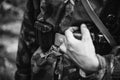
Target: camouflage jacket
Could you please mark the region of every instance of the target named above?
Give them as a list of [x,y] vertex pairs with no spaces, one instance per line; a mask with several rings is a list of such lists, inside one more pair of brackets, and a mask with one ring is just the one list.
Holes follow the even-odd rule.
[[[35,23],[38,19],[38,17],[40,21],[44,21],[45,18],[47,22],[50,22],[52,20],[49,18],[54,18],[57,10],[59,8],[58,5],[62,2],[66,0],[28,0],[26,7],[26,11],[24,15],[24,19],[23,21],[21,30],[19,38],[19,42],[17,56],[17,63],[16,61],[17,66],[17,70],[15,74],[15,79],[18,80],[31,80],[31,58],[33,54],[39,46],[41,46],[42,47],[44,52],[48,50],[53,42],[46,48],[43,48],[45,47],[40,45],[45,43],[40,41],[39,41],[42,38],[44,38],[44,36],[40,38],[38,40],[38,36],[40,36],[36,34],[39,30],[35,27],[34,26]],[[71,2],[69,3],[71,4],[67,5],[65,15],[62,21],[61,22],[61,27],[60,27],[58,32],[64,32],[68,27],[66,26],[71,26],[71,24],[75,24],[77,22],[81,23],[83,22],[90,21],[90,20],[87,14],[84,10],[84,9],[81,5],[81,3],[77,0],[70,0]],[[99,56],[104,59],[106,64],[107,64],[107,67],[103,68],[105,69],[102,69],[102,74],[105,74],[101,77],[96,79],[101,80],[106,80],[110,79],[110,78],[114,80],[118,80],[120,75],[120,56],[119,51],[118,49],[118,54],[119,55],[115,56],[112,54],[107,55],[103,56]],[[98,5],[99,8],[96,7],[93,1],[92,5],[95,10],[98,16],[102,17],[103,22],[104,21],[107,19],[104,20],[104,17],[107,18],[110,16],[112,16],[111,15],[107,13],[111,11],[108,10],[104,16],[103,15],[101,16],[102,12],[100,15],[101,7],[101,5],[105,7],[106,7],[106,4],[111,0],[98,0],[101,4]],[[117,18],[116,23],[118,27],[119,25],[120,17],[119,19]],[[72,1],[75,1],[76,4],[74,8],[74,12],[73,13],[73,7],[71,6],[75,4]],[[94,75],[98,76],[102,76],[99,73],[101,70],[99,72]],[[107,75],[109,75],[109,79],[108,77]],[[45,24],[47,23],[42,22]],[[117,16],[119,16],[118,13]],[[105,11],[104,9],[103,12]],[[79,25],[81,24],[76,24]],[[55,33],[51,34],[52,35]],[[91,77],[93,77],[92,75]],[[93,80],[92,78],[91,80]],[[46,2],[47,1],[49,2]],[[72,11],[72,14],[71,13]],[[110,18],[111,20],[111,17]],[[54,36],[53,37],[54,39]]]

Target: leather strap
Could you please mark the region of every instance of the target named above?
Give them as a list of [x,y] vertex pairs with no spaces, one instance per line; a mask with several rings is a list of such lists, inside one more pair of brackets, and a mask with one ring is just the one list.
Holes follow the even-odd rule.
[[97,15],[94,11],[88,0],[81,0],[81,2],[89,16],[96,26],[104,36],[110,45],[113,47],[117,45],[114,39],[111,34],[110,34],[108,30],[105,26]]

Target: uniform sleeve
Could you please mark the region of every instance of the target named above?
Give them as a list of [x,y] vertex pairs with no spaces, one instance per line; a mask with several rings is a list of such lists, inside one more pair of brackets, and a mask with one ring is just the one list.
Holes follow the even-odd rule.
[[106,69],[105,74],[103,78],[105,80],[109,80],[107,79],[112,80],[119,80],[120,78],[120,46],[116,46],[118,47],[114,48],[110,55],[108,55],[104,56],[105,59],[107,64],[106,67]]
[[98,71],[94,72],[93,73],[89,75],[84,77],[85,79],[90,80],[120,80],[120,46],[119,46],[115,48],[114,48],[112,52],[110,54],[103,56],[102,56],[98,54],[97,55],[99,62],[100,65],[99,66]]
[[112,50],[110,54],[104,56],[100,56],[99,54],[98,58],[100,63],[100,68],[97,74],[96,75],[97,79],[95,80],[120,80],[120,46],[115,47],[113,50]]
[[34,26],[35,16],[35,11],[33,3],[33,0],[28,0],[26,8],[26,11],[24,15],[24,19],[22,23],[22,27],[20,33],[18,47],[17,57],[16,62],[17,70],[15,74],[15,80],[30,80],[31,74],[30,76],[31,70],[31,58],[33,53],[36,49],[38,46],[37,42],[36,41],[36,34],[35,36],[36,29],[32,26]]

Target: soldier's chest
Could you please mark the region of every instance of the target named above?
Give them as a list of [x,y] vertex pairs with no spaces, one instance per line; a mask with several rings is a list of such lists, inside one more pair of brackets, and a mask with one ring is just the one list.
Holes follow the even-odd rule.
[[[81,23],[86,22],[90,22],[91,20],[85,10],[83,6],[82,5],[80,0],[42,0],[41,3],[41,7],[40,7],[45,17],[46,15],[46,21],[49,23],[54,25],[56,21],[57,22],[58,20],[59,24],[60,25],[58,25],[63,33],[68,27],[75,26],[80,26]],[[99,13],[101,9],[100,10],[100,5],[97,5],[97,3],[93,1],[92,3],[90,0],[89,0],[91,4],[91,5],[97,14],[99,15]],[[62,10],[62,9],[64,5],[65,4],[64,10]],[[67,5],[66,3],[67,1]]]

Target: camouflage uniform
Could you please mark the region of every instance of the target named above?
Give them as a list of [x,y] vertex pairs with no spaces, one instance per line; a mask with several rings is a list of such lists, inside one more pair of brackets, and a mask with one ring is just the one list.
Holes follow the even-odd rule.
[[[15,75],[15,79],[18,80],[31,80],[31,58],[33,54],[37,49],[40,46],[43,52],[43,53],[49,50],[51,46],[54,42],[54,40],[50,41],[48,40],[52,37],[49,37],[49,35],[43,36],[41,35],[39,38],[39,32],[38,28],[35,27],[35,23],[39,18],[39,20],[45,24],[42,25],[45,25],[46,23],[50,23],[51,19],[55,17],[57,12],[56,12],[59,7],[59,5],[65,0],[28,0],[26,8],[26,11],[24,15],[24,18],[20,34],[19,39],[19,43],[17,55],[17,70]],[[115,56],[112,54],[107,55],[103,56],[98,55],[98,57],[102,67],[99,71],[92,74],[84,78],[86,80],[86,79],[91,80],[107,80],[109,79],[118,80],[120,75],[120,57],[119,50],[116,51],[117,55]],[[63,18],[60,24],[61,27],[60,27],[58,31],[53,31],[53,33],[49,34],[53,37],[51,38],[54,39],[54,35],[56,32],[60,32],[63,33],[68,27],[69,26],[76,24],[76,22],[80,23],[74,26],[78,26],[83,22],[85,22],[90,21],[90,20],[87,14],[82,6],[80,1],[76,0],[77,1],[74,0],[76,5],[74,5],[71,1],[70,4],[66,6],[65,16]],[[109,15],[108,13],[111,13],[113,9],[111,7],[110,12],[108,8],[109,8],[108,5],[111,0],[97,0],[102,4],[98,4],[98,7],[94,6],[94,0],[92,4],[98,16],[100,16],[102,19],[104,21],[108,19]],[[114,26],[116,27],[120,26],[119,22],[120,20],[119,15],[120,13],[118,13],[119,7],[116,14],[115,12],[115,14],[119,18],[115,19],[115,23]],[[43,40],[43,38],[47,39],[49,42],[40,41]],[[120,35],[120,32],[117,32],[117,35]],[[44,23],[44,18],[47,21]],[[101,13],[100,14],[101,8],[102,10],[103,9]],[[73,9],[73,4],[74,6],[74,12]],[[104,67],[105,63],[107,66]],[[112,22],[111,18],[110,16],[110,19]],[[40,45],[45,44],[42,46]],[[113,26],[112,23],[111,25]],[[45,37],[48,36],[47,38]],[[47,47],[45,46],[48,45]],[[118,40],[117,42],[119,42]],[[47,1],[49,2],[46,2]],[[102,5],[102,8],[101,7]],[[107,9],[104,9],[105,8]],[[105,12],[106,11],[108,12]],[[103,15],[104,14],[106,15]],[[48,43],[50,44],[47,44]]]

